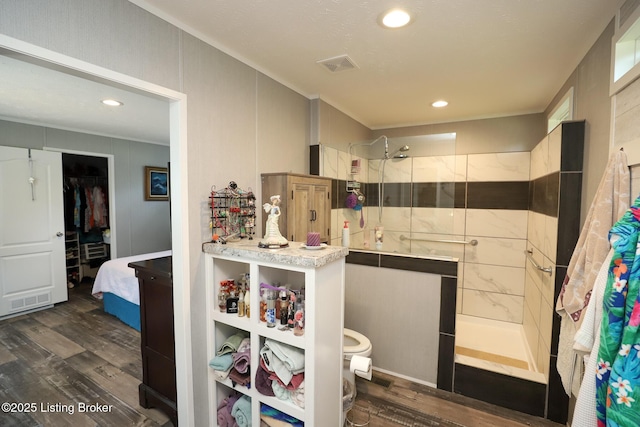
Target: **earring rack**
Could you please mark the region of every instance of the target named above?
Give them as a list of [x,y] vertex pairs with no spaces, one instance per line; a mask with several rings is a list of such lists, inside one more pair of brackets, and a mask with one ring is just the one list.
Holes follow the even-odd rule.
[[255,207],[255,202],[256,198],[250,188],[246,191],[238,187],[236,183],[231,181],[228,187],[218,190],[213,186],[209,197],[211,214],[210,223],[212,242],[224,243],[238,240],[245,238],[252,240],[255,233],[255,222],[256,218]]

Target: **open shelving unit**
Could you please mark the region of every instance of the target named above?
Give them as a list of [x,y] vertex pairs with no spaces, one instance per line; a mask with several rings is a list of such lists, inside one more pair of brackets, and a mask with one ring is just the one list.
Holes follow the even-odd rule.
[[[229,244],[204,243],[203,248],[206,262],[207,360],[211,360],[227,338],[241,330],[249,333],[251,345],[251,387],[246,387],[232,383],[228,378],[220,382],[210,367],[208,376],[209,392],[209,414],[211,422],[214,426],[218,404],[235,390],[251,398],[252,425],[260,425],[260,405],[263,403],[300,420],[310,427],[317,426],[338,425],[342,424],[342,388],[345,257],[349,251],[345,248],[328,246],[323,250],[308,250],[301,248],[302,243],[290,242],[289,248],[277,249],[262,249],[254,242],[243,241]],[[306,400],[303,408],[275,397],[262,395],[253,385],[259,364],[260,350],[267,338],[304,350],[305,366],[304,379]],[[295,336],[291,330],[283,331],[277,327],[269,328],[260,319],[259,305],[260,299],[259,287],[261,283],[272,283],[290,284],[292,289],[305,288],[305,327],[303,336]],[[218,310],[217,296],[221,281],[236,278],[245,273],[250,273],[250,296],[251,318]]]

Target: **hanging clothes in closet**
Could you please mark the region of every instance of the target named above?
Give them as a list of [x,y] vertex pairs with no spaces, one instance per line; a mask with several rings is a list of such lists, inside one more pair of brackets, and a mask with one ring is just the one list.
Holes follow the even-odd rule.
[[73,218],[73,228],[77,229],[85,233],[89,233],[93,228],[104,228],[108,227],[108,209],[107,200],[104,189],[101,185],[96,185],[95,179],[85,179],[69,178],[68,183],[65,183],[65,206],[73,215],[66,215],[66,222]]

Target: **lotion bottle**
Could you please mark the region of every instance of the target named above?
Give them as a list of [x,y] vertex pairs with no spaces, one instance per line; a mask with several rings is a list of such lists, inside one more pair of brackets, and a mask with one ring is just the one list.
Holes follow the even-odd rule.
[[349,224],[349,221],[344,221],[344,225],[342,231],[342,246],[346,247],[348,248],[350,244],[350,232],[348,224]]

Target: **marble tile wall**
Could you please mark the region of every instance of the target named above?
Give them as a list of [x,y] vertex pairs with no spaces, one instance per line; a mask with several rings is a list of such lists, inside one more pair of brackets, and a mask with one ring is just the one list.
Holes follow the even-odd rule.
[[[356,179],[365,183],[367,205],[362,212],[366,225],[360,229],[359,222],[361,213],[344,207],[346,181],[354,178],[349,172],[349,153],[323,146],[323,175],[335,179],[332,215],[332,244],[340,244],[343,221],[349,220],[351,233],[350,246],[354,248],[373,247],[373,228],[380,222],[384,227],[383,251],[390,252],[451,256],[459,259],[457,313],[522,324],[524,314],[525,276],[525,262],[524,251],[526,247],[528,215],[530,152],[457,155],[411,158],[385,161],[383,221],[379,221],[378,196],[378,171],[381,161],[361,159],[362,171]],[[419,240],[478,240],[477,246]]]
[[[523,327],[537,370],[545,375],[549,375],[553,356],[553,337],[555,313],[555,297],[559,291],[558,286],[564,278],[570,257],[577,240],[580,214],[574,207],[580,205],[579,196],[581,192],[582,170],[582,160],[584,122],[572,122],[559,125],[531,151],[530,209],[528,213],[527,249],[535,262],[543,268],[549,268],[549,273],[535,268],[532,262],[527,262],[526,267],[523,314]],[[570,197],[578,197],[577,201],[570,201]]]

